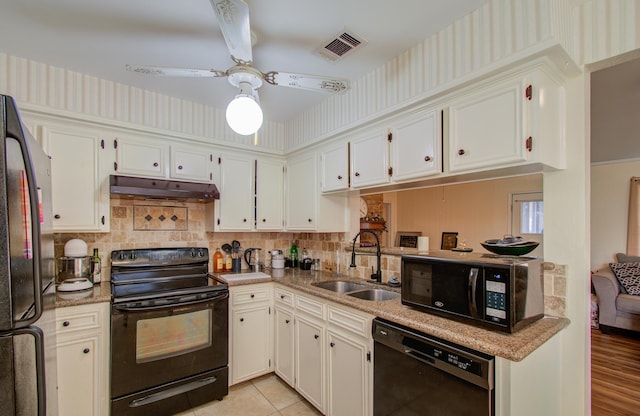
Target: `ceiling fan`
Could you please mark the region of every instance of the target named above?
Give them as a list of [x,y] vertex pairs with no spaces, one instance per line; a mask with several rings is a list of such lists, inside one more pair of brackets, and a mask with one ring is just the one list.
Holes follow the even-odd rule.
[[227,77],[230,84],[239,89],[239,92],[227,107],[226,118],[229,125],[237,134],[248,135],[255,133],[260,127],[263,119],[257,90],[262,86],[263,82],[273,85],[333,93],[340,93],[349,89],[349,81],[345,79],[312,75],[275,71],[264,73],[253,67],[251,35],[248,5],[242,0],[210,0],[232,59],[236,64],[225,71],[213,69],[197,69],[126,65],[126,69],[138,73],[148,75],[180,76],[189,77]]

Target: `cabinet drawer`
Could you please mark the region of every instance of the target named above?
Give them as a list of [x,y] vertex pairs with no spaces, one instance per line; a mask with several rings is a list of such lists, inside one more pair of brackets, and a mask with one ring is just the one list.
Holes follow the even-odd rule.
[[372,318],[341,309],[329,305],[328,310],[328,317],[327,319],[329,323],[347,330],[364,337],[368,337],[371,332],[371,322]]
[[108,325],[108,323],[103,322],[104,318],[103,310],[100,306],[92,305],[79,305],[81,306],[65,307],[56,309],[56,326],[58,334],[73,333],[77,331],[81,331],[95,329],[99,328],[103,325]]
[[270,286],[252,286],[254,285],[243,288],[231,288],[232,305],[236,305],[254,302],[266,301],[270,300],[271,293]]
[[317,318],[324,319],[324,304],[313,299],[298,295],[295,298],[296,309],[307,313]]
[[275,300],[277,304],[280,304],[292,307],[294,306],[294,294],[291,292],[278,287],[279,288],[275,288]]

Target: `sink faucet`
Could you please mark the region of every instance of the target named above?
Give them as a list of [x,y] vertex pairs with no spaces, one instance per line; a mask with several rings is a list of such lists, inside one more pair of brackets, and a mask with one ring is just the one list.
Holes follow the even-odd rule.
[[355,250],[355,243],[359,236],[363,233],[370,233],[375,237],[377,250],[376,252],[377,262],[377,268],[376,272],[371,274],[370,278],[377,283],[381,283],[382,279],[381,270],[381,254],[379,238],[375,232],[368,230],[362,230],[357,233],[353,240],[352,246],[351,261],[350,268],[356,268],[355,259],[356,255]]

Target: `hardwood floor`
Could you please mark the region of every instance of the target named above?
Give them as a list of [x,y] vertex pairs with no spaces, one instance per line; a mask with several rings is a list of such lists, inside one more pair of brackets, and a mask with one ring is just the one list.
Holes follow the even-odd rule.
[[600,330],[591,329],[591,384],[592,416],[640,415],[640,335],[612,330],[610,334],[603,334]]

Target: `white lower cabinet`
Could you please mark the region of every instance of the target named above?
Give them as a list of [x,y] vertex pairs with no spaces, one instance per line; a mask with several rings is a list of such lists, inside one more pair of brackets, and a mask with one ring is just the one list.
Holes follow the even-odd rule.
[[[342,305],[338,305],[306,294],[302,294],[276,285],[275,292],[276,324],[276,373],[288,383],[289,363],[293,363],[294,387],[300,394],[324,414],[332,416],[346,415],[352,416],[372,414],[372,348],[371,327],[373,316]],[[293,344],[290,339],[292,329],[287,322],[292,315],[294,320]]]
[[109,317],[109,303],[100,303],[59,308],[56,311],[56,342],[59,414],[67,416],[79,416],[92,415],[97,416],[109,414],[109,330],[110,326]]
[[230,385],[239,383],[273,371],[272,364],[273,347],[272,334],[273,330],[271,310],[272,306],[272,285],[268,283],[230,288],[231,304],[230,323],[229,327],[230,335]]

